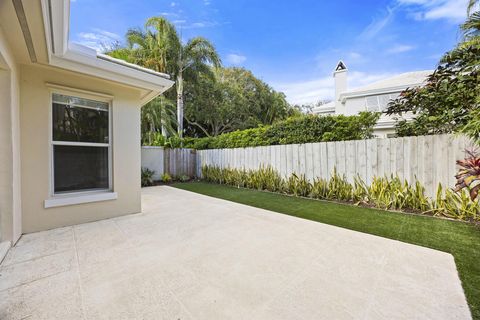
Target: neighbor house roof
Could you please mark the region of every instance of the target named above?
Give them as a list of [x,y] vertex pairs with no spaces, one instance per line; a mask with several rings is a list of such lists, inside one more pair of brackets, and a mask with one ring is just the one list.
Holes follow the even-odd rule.
[[404,90],[409,87],[412,87],[422,85],[426,80],[429,75],[433,73],[433,70],[426,70],[422,71],[417,71],[404,73],[388,78],[357,88],[345,91],[340,95],[340,99],[343,101],[348,98],[362,96],[373,95],[385,93],[399,92]]
[[328,114],[335,113],[335,103],[336,102],[332,101],[325,104],[318,106],[317,106],[312,109],[312,112],[316,114]]

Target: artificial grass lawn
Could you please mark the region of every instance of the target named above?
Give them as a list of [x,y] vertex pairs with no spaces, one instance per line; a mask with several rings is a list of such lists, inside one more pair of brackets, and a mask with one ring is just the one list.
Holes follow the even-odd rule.
[[177,188],[248,205],[298,217],[358,231],[427,247],[450,253],[453,255],[473,318],[480,320],[480,228],[470,224],[429,217],[377,210],[368,208],[293,197],[272,193],[201,182],[192,182],[188,183],[176,183],[172,185]]

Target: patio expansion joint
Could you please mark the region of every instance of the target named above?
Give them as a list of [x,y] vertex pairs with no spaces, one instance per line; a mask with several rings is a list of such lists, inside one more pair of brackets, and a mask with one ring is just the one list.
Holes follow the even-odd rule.
[[5,264],[6,259],[5,258],[2,264],[0,264],[0,269],[2,268],[9,267],[17,265],[24,263],[31,262],[42,259],[44,258],[53,256],[59,254],[64,253],[69,251],[69,249],[64,249],[66,250],[62,250],[47,254],[46,254],[28,259],[19,261],[12,263]]
[[7,288],[0,290],[0,293],[10,290],[19,288],[33,283],[37,282],[41,280],[47,279],[58,275],[61,274],[69,272],[69,270],[65,271],[62,271],[51,274],[50,274],[47,276],[37,278],[33,280],[22,283],[12,287]]
[[82,315],[83,319],[87,319],[86,314],[84,299],[84,292],[81,279],[80,270],[79,258],[77,246],[76,240],[77,241],[75,232],[75,228],[72,228],[72,232],[73,242],[75,253],[75,258],[77,270],[76,270],[78,282],[80,298],[80,304],[82,312]]

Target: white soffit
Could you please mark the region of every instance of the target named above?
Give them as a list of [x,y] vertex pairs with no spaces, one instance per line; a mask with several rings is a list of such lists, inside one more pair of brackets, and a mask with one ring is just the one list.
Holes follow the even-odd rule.
[[132,64],[97,53],[95,50],[78,44],[68,43],[70,4],[70,0],[40,0],[42,3],[42,7],[44,19],[44,24],[49,56],[49,64],[61,68],[89,75],[142,89],[150,90],[142,98],[142,104],[147,102],[163,92],[173,86],[174,82],[170,80],[168,75],[160,73]]

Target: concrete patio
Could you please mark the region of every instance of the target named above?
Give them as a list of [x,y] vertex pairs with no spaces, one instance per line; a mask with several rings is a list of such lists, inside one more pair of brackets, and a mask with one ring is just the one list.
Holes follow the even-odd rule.
[[26,235],[10,251],[0,267],[0,319],[282,319],[469,319],[470,315],[452,256],[446,253],[271,212],[163,186],[142,189],[143,213]]

